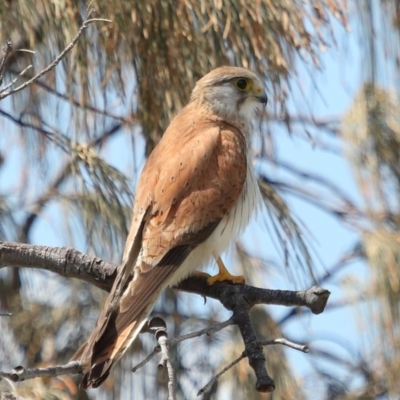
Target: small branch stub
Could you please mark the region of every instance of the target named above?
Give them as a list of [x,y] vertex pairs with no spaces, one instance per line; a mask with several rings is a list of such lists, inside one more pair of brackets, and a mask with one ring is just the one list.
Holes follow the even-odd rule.
[[162,318],[158,317],[153,317],[148,324],[148,326],[150,331],[153,331],[159,346],[162,355],[158,365],[158,369],[163,369],[167,366],[168,380],[168,400],[174,400],[175,397],[174,392],[174,374],[172,366],[170,360],[169,355],[169,351],[167,331],[167,326],[165,322]]

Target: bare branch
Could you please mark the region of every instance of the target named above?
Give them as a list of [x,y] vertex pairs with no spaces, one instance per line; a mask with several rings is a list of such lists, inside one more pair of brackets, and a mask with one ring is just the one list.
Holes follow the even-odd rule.
[[75,36],[72,40],[68,45],[53,62],[33,77],[21,85],[16,88],[12,90],[6,91],[9,87],[0,90],[0,100],[9,96],[15,93],[24,89],[31,84],[47,73],[58,65],[58,64],[65,56],[76,44],[83,33],[88,27],[91,23],[99,21],[111,22],[110,20],[95,18],[89,18],[94,14],[94,9],[89,7],[85,20]]
[[3,311],[4,312],[0,312],[0,317],[5,316],[12,316],[12,313]]
[[248,306],[243,302],[247,301],[244,298],[239,300],[239,303],[231,306],[228,304],[222,304],[227,308],[232,310],[235,322],[239,328],[241,335],[245,345],[245,352],[249,360],[249,364],[252,368],[256,377],[256,390],[260,392],[271,392],[275,390],[275,384],[272,378],[268,374],[266,367],[266,361],[261,344],[258,340],[251,321]]
[[289,306],[289,307],[298,306],[303,306],[309,308],[313,314],[319,314],[323,312],[330,294],[328,290],[315,286],[312,287],[306,291],[288,291],[264,289],[246,285],[233,285],[226,282],[217,282],[212,285],[208,285],[206,276],[194,275],[187,278],[175,287],[179,290],[194,293],[219,300],[223,303],[225,307],[235,304],[237,297],[245,299],[248,309],[257,304],[265,304]]
[[24,52],[29,53],[35,55],[36,53],[35,51],[28,49],[18,49],[14,51],[19,52]]
[[109,19],[99,18],[91,18],[93,19],[89,19],[85,21],[87,25],[88,24],[89,24],[93,22],[106,22],[110,23],[113,21]]
[[[81,279],[104,290],[109,291],[115,278],[117,266],[95,257],[84,254],[72,248],[61,248],[0,241],[0,268],[8,266],[13,267],[39,268],[54,272],[64,277]],[[266,289],[245,285],[233,285],[227,282],[217,282],[210,286],[207,282],[206,274],[190,276],[174,288],[179,290],[213,298],[227,304],[234,304],[237,299],[241,297],[246,299],[246,305],[249,309],[253,306],[259,304],[270,304],[288,306],[303,306],[309,308],[313,314],[319,314],[323,312],[330,294],[328,290],[315,286],[305,291],[287,291]]]
[[[206,334],[210,334],[234,324],[234,319],[233,317],[222,323],[169,340],[161,341],[159,336],[158,340],[158,344],[148,356],[143,361],[132,368],[132,372],[136,372],[140,368],[146,364],[153,357],[160,352],[162,353],[162,357],[159,363],[162,367],[167,365],[168,371],[168,376],[169,394],[170,392],[170,384],[172,385],[173,374],[172,367],[168,366],[169,361],[168,348],[173,346],[182,341]],[[284,338],[276,338],[278,339],[256,341],[258,346],[266,346],[276,344],[281,344],[306,353],[309,351],[308,346],[295,343]],[[146,325],[142,332],[150,332],[156,335],[162,332],[166,331],[166,323],[159,317],[155,317]],[[248,352],[245,350],[240,357],[236,359],[222,370],[209,382],[199,391],[197,395],[200,395],[210,388],[218,378],[244,358],[248,357]],[[258,387],[258,391],[272,391],[274,388],[272,379],[268,377],[269,385],[266,390],[262,390]]]
[[1,59],[0,64],[0,85],[2,84],[3,80],[6,63],[9,56],[12,50],[12,44],[11,40],[7,40],[6,45],[3,49],[4,53],[5,53],[3,58]]
[[69,364],[40,368],[35,368],[27,369],[21,366],[16,367],[9,372],[0,371],[0,377],[7,378],[14,382],[18,382],[39,377],[54,377],[67,374],[80,374],[82,370],[79,362],[70,362]]
[[0,268],[7,266],[14,267],[39,268],[58,273],[60,276],[77,278],[90,283],[104,290],[110,290],[113,280],[115,279],[117,267],[98,258],[89,256],[71,248],[53,248],[45,246],[36,246],[20,243],[0,242]]
[[329,118],[323,119],[319,119],[313,116],[303,115],[302,114],[296,115],[287,115],[281,118],[264,110],[263,114],[266,118],[269,121],[286,125],[290,133],[292,124],[312,125],[311,126],[320,128],[334,136],[338,136],[339,130],[338,124],[339,126],[340,117],[336,116]]
[[72,141],[65,135],[59,132],[54,133],[49,131],[45,129],[40,126],[29,123],[22,121],[22,116],[17,118],[10,114],[0,109],[0,115],[2,115],[9,119],[13,122],[22,127],[25,128],[33,129],[41,133],[44,137],[50,141],[55,144],[65,152],[68,153],[70,150],[72,145]]
[[243,359],[246,358],[244,351],[239,357],[229,364],[218,373],[201,389],[199,391],[196,396],[199,396],[209,390],[216,381],[226,372],[238,363]]
[[[168,348],[172,341],[167,339],[165,321],[158,317],[154,317],[149,323],[145,332],[153,331],[159,344],[154,349],[152,353],[144,360],[131,370],[134,372],[147,363],[153,356],[161,351],[162,357],[159,363],[161,367],[167,366],[168,372],[168,391],[169,395],[168,400],[174,400],[174,391],[173,387],[174,383],[173,369],[169,359]],[[0,377],[9,379],[14,382],[18,382],[39,377],[54,377],[69,374],[80,374],[82,370],[79,362],[70,362],[69,364],[42,368],[35,368],[27,369],[21,366],[16,367],[9,372],[0,371]],[[281,344],[304,352],[308,352],[308,347],[306,346],[294,343],[283,338],[259,341],[262,346],[277,344]],[[210,388],[215,381],[227,371],[248,355],[245,350],[241,356],[236,359],[222,370],[198,392],[198,396]],[[201,331],[193,333],[199,336]],[[174,344],[178,343],[181,340],[175,340]],[[206,329],[210,331],[213,327]]]
[[266,340],[261,340],[260,343],[262,346],[266,346],[275,344],[279,344],[284,345],[286,346],[302,352],[307,353],[309,352],[309,349],[307,345],[303,345],[296,343],[295,343],[284,338],[276,338],[278,339]]
[[[241,334],[245,348],[244,352],[256,376],[256,389],[261,392],[269,392],[275,389],[275,383],[267,373],[262,345],[282,344],[304,352],[308,351],[307,346],[298,345],[283,339],[261,341],[257,339],[250,317],[250,309],[257,304],[272,304],[288,306],[306,306],[315,314],[321,313],[325,308],[330,292],[322,288],[314,286],[306,291],[287,291],[264,289],[246,285],[236,285],[225,282],[218,282],[210,286],[207,282],[207,274],[198,274],[190,277],[181,282],[176,289],[218,299],[224,307],[233,313],[231,319],[215,326],[170,340],[166,336],[166,325],[164,329],[159,323],[154,329],[154,322],[162,319],[153,319],[144,331],[155,333],[158,345],[149,356],[131,371],[135,371],[145,364],[157,353],[162,352],[160,364],[168,367],[168,376],[169,398],[173,400],[173,374],[172,367],[169,363],[168,348],[184,340],[205,334],[210,334],[233,324],[237,325]],[[116,275],[117,266],[105,262],[95,257],[91,257],[69,248],[53,248],[45,246],[29,245],[17,243],[0,242],[0,268],[6,266],[41,268],[55,272],[66,277],[74,277],[91,283],[105,290],[109,290]]]
[[15,78],[3,88],[0,90],[0,99],[2,98],[1,95],[1,93],[5,92],[7,90],[13,86],[18,80],[21,77],[31,68],[32,68],[32,65],[28,65],[23,71],[19,73],[17,77]]
[[[224,368],[211,379],[197,394],[197,397],[209,390],[216,381],[226,372],[237,364],[243,359],[248,356],[245,350],[242,354]],[[276,344],[280,344],[285,345],[294,349],[307,353],[309,350],[307,346],[298,344],[290,341],[284,338],[277,338],[279,339],[267,340],[263,340],[258,342],[263,346],[271,345]]]
[[155,346],[155,347],[151,353],[142,361],[131,369],[131,370],[133,373],[135,372],[149,362],[155,355],[159,353],[161,349],[160,348],[159,346]]
[[197,337],[199,337],[203,335],[210,335],[219,331],[228,326],[234,325],[234,321],[232,317],[226,321],[213,325],[210,327],[199,330],[191,333],[174,338],[169,340],[168,344],[170,347],[174,346],[180,342]]
[[154,317],[149,323],[149,329],[154,331],[154,334],[157,340],[162,356],[159,362],[158,367],[160,370],[167,366],[168,378],[168,400],[174,400],[175,397],[174,392],[174,374],[172,366],[170,361],[169,354],[169,348],[167,334],[167,326],[164,320],[159,317]]
[[[172,347],[181,342],[190,339],[204,335],[210,335],[219,331],[226,327],[234,324],[233,318],[231,318],[226,321],[211,326],[191,333],[179,336],[175,338],[169,339],[166,343],[168,347]],[[149,355],[141,362],[131,369],[132,372],[135,372],[146,364],[157,354],[162,350],[158,344]],[[149,327],[150,322],[140,331],[143,333],[152,333]]]
[[[37,81],[32,83],[40,87],[40,88],[57,97],[64,100],[73,105],[80,108],[91,111],[98,114],[118,120],[123,123],[131,125],[138,122],[137,118],[134,114],[127,117],[115,114],[107,110],[102,110],[94,106],[89,104],[85,104],[57,91],[57,90],[48,85],[44,82],[40,81]],[[8,71],[14,75],[18,75],[18,72],[12,69]]]

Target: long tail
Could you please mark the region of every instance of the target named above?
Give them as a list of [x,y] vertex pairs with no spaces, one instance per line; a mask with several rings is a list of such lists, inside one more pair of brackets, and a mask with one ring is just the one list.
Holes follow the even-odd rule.
[[108,318],[102,321],[100,319],[95,331],[86,343],[82,352],[81,361],[84,375],[80,385],[81,389],[95,388],[101,385],[108,376],[111,369],[115,363],[119,360],[130,345],[137,337],[151,312],[158,297],[158,294],[150,299],[137,310],[130,323],[121,323],[122,314],[118,309],[110,314]]
[[151,312],[160,294],[169,283],[177,265],[169,267],[151,267],[145,272],[136,271],[135,277],[129,279],[123,284],[124,279],[118,276],[111,292],[94,330],[88,340],[75,354],[71,360],[81,360],[84,376],[80,385],[81,389],[96,388],[107,378],[112,367],[122,356],[126,350],[137,337]]
[[[171,284],[175,283],[179,274],[178,269],[190,253],[193,247],[189,245],[183,245],[170,249],[156,266],[151,266],[141,261],[132,269],[133,259],[137,261],[136,257],[126,257],[126,261],[121,266],[105,305],[94,330],[85,344],[73,355],[72,360],[80,360],[84,375],[80,387],[85,389],[98,387],[108,376],[112,367],[121,357],[140,332],[162,291]],[[137,255],[137,249],[134,244],[132,254]]]
[[101,385],[107,378],[111,369],[115,364],[123,355],[127,349],[136,338],[141,330],[153,308],[156,298],[153,303],[143,310],[136,316],[134,321],[121,332],[118,332],[117,325],[113,319],[105,326],[104,334],[95,342],[93,346],[88,346],[89,351],[84,352],[82,359],[82,365],[88,365],[84,370],[84,374],[80,386],[82,389],[95,388]]

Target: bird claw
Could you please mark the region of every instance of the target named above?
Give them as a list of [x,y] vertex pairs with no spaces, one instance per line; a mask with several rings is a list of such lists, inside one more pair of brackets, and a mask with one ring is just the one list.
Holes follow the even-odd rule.
[[241,275],[238,276],[232,275],[229,273],[218,273],[217,275],[211,276],[207,279],[207,281],[208,285],[212,285],[216,283],[217,282],[223,282],[227,281],[232,283],[235,284],[245,284],[245,277]]

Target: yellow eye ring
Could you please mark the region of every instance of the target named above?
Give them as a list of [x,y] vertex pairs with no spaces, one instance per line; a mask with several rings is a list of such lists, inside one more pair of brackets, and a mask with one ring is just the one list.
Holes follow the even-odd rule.
[[252,83],[250,79],[244,78],[239,78],[234,81],[235,88],[236,87],[238,90],[243,91],[248,91],[251,89],[252,85]]

